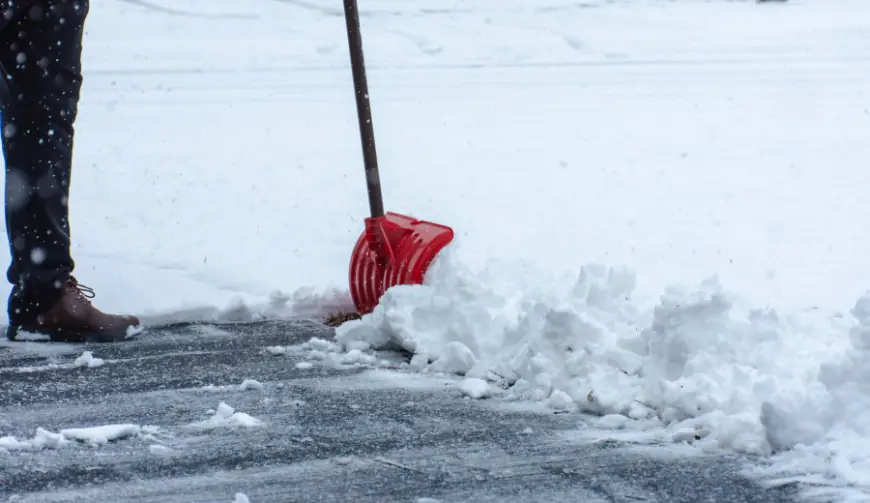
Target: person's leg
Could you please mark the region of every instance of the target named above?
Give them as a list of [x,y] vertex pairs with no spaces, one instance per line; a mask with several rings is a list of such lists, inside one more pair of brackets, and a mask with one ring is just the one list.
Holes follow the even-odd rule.
[[93,292],[79,285],[71,275],[75,265],[70,253],[70,227],[68,219],[68,204],[73,147],[74,129],[82,80],[81,65],[83,30],[89,7],[88,0],[34,0],[30,5],[14,13],[0,33],[0,61],[7,86],[0,114],[2,118],[2,142],[6,165],[6,226],[12,260],[6,276],[13,286],[8,305],[10,329],[6,336],[13,339],[18,329],[48,333],[69,340],[125,332],[127,327],[139,324],[135,317],[107,315],[92,307],[86,297]]
[[10,323],[27,322],[57,302],[74,265],[70,252],[70,233],[67,208],[73,148],[74,124],[82,79],[80,66],[83,28],[89,2],[81,0],[44,0],[22,9],[3,30],[0,53],[8,93],[2,107],[2,141],[6,164],[6,226],[12,260],[6,276],[14,286],[9,302]]

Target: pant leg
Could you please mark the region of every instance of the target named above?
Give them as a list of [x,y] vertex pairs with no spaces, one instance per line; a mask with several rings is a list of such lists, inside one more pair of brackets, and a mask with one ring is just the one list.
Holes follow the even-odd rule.
[[8,307],[10,324],[22,323],[51,307],[60,296],[63,286],[74,267],[70,251],[70,230],[68,218],[68,203],[75,121],[82,79],[81,62],[83,27],[89,8],[88,0],[39,0],[16,14],[0,32],[0,61],[7,86],[0,113],[2,120],[2,143],[6,166],[6,193],[5,205],[7,233],[12,260],[6,277],[13,286]]

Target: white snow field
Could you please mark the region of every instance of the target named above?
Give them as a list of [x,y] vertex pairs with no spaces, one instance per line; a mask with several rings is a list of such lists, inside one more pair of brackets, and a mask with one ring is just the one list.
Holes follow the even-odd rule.
[[[631,437],[760,454],[765,479],[810,481],[818,486],[809,496],[870,501],[870,295],[870,156],[870,3],[863,0],[720,1],[594,0],[359,0],[386,209],[454,226],[458,236],[421,287],[394,288],[372,315],[339,328],[341,350],[368,351],[397,344],[418,354],[409,370],[452,372],[469,378],[462,388],[469,397],[541,401],[555,408],[588,410]],[[303,316],[347,305],[347,264],[368,207],[340,0],[116,0],[92,2],[86,37],[84,93],[77,130],[71,216],[78,279],[97,290],[96,304],[107,310],[133,311],[151,322],[164,317]]]

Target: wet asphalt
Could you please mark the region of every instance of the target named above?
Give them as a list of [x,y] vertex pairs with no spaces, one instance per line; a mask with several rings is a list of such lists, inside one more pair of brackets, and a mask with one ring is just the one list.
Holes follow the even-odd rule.
[[[33,438],[38,427],[56,433],[64,429],[119,424],[132,424],[136,432],[105,442],[68,441],[64,446],[35,449],[0,449],[0,502],[74,502],[81,501],[179,503],[233,502],[240,492],[252,503],[305,502],[686,502],[796,502],[794,486],[767,490],[740,474],[745,460],[735,456],[690,454],[668,447],[639,446],[612,441],[579,440],[571,434],[585,425],[583,416],[463,398],[450,377],[404,375],[389,367],[315,364],[296,368],[306,357],[296,353],[274,354],[265,348],[298,344],[314,337],[330,340],[333,330],[313,322],[267,322],[241,325],[187,325],[151,330],[123,344],[82,344],[3,342],[0,346],[0,437]],[[207,423],[221,402],[233,408],[240,422]],[[86,350],[104,361],[100,367],[74,366],[74,361]],[[396,364],[408,358],[406,354],[384,353],[381,358]]]

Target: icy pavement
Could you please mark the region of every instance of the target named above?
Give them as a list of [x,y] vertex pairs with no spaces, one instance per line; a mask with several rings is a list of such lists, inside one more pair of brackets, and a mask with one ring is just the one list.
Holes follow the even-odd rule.
[[[542,407],[466,399],[456,379],[446,376],[407,374],[391,368],[404,359],[398,353],[380,353],[372,364],[347,363],[320,357],[316,348],[330,345],[331,332],[316,325],[265,323],[220,329],[191,327],[172,333],[149,333],[127,343],[89,347],[36,343],[4,343],[0,350],[0,378],[5,388],[0,407],[0,501],[21,503],[90,501],[184,503],[249,501],[253,503],[350,501],[537,502],[695,502],[702,501],[757,502],[790,501],[791,488],[764,490],[740,474],[745,458],[705,455],[691,448],[623,444],[615,440],[590,441],[582,432],[590,427],[580,414],[556,414]],[[74,364],[85,350],[105,361],[98,368]],[[313,344],[301,345],[314,336]]]

